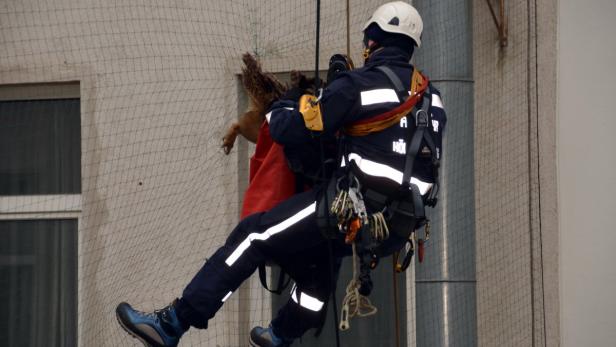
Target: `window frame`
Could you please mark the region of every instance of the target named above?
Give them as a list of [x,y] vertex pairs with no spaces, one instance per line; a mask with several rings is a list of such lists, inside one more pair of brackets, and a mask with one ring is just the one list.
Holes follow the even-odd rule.
[[[81,194],[60,194],[32,195],[0,196],[0,220],[35,219],[80,219],[82,211],[82,198]],[[10,84],[0,85],[0,102],[9,101],[72,99],[80,99],[80,81],[66,81],[68,82],[24,84]]]

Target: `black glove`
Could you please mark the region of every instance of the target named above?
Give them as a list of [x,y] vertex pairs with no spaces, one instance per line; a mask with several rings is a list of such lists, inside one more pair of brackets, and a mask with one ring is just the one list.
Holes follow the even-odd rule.
[[331,83],[340,73],[347,71],[353,70],[354,67],[351,59],[345,55],[341,54],[335,54],[330,58],[328,71],[327,76],[327,84]]

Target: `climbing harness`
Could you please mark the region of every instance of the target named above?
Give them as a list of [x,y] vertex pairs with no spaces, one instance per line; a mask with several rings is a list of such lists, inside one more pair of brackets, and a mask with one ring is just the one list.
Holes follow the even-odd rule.
[[267,276],[266,265],[264,264],[258,266],[259,279],[263,288],[270,292],[274,294],[280,295],[288,286],[290,284],[291,278],[287,277],[283,269],[279,267],[279,271],[276,287],[269,287],[267,283]]
[[[429,151],[435,168],[435,179],[437,178],[438,160],[433,140],[427,128],[430,120],[428,109],[430,105],[428,80],[415,69],[411,78],[412,84],[410,92],[402,87],[402,83],[390,69],[384,66],[377,67],[389,78],[399,95],[406,94],[407,98],[402,105],[391,111],[355,123],[344,129],[345,134],[353,136],[361,136],[380,131],[399,122],[401,118],[410,115],[415,119],[414,132],[406,148],[406,156],[402,182],[395,194],[386,194],[371,186],[368,178],[363,174],[354,161],[350,161],[345,150],[344,159],[347,174],[341,177],[332,179],[324,196],[331,196],[331,190],[336,189],[328,212],[333,216],[338,227],[338,234],[324,233],[329,238],[344,238],[344,242],[352,246],[353,254],[353,276],[347,287],[342,306],[339,329],[343,330],[350,329],[350,318],[370,316],[376,313],[376,309],[367,297],[372,289],[370,271],[378,265],[377,249],[389,236],[391,231],[407,240],[402,254],[396,254],[394,258],[394,268],[397,273],[405,271],[410,264],[416,248],[419,260],[423,260],[424,246],[430,235],[430,223],[425,214],[424,206],[436,203],[434,193],[429,193],[427,197],[422,197],[417,186],[411,183],[411,175],[414,162],[419,153],[425,150]],[[372,206],[383,206],[382,210],[370,214],[366,207],[367,202]],[[415,228],[423,226],[425,230],[424,238],[417,239]],[[432,187],[439,186],[436,181]],[[417,107],[421,99],[421,107]]]

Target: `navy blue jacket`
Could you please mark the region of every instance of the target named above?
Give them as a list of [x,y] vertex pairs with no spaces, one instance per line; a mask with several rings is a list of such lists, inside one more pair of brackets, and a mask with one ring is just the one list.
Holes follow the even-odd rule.
[[[409,63],[410,57],[397,47],[386,47],[372,54],[364,67],[341,74],[325,88],[321,102],[321,109],[323,117],[325,135],[341,134],[344,127],[356,121],[372,117],[394,109],[402,102],[395,92],[393,85],[386,75],[375,67],[381,65],[388,66],[410,90],[411,78],[414,67]],[[388,177],[392,179],[400,178],[405,164],[406,143],[410,142],[415,126],[411,115],[401,119],[400,123],[378,132],[363,136],[352,136],[344,135],[340,138],[350,160],[369,165],[360,165],[361,170],[371,175]],[[295,147],[310,144],[314,137],[305,125],[296,103],[288,100],[281,100],[274,103],[267,117],[272,138],[281,145]],[[430,84],[429,91],[431,122],[429,128],[435,143],[438,158],[442,156],[442,135],[445,127],[446,117],[439,91]],[[430,157],[425,156],[416,160],[412,176],[424,182],[434,182],[433,169]]]

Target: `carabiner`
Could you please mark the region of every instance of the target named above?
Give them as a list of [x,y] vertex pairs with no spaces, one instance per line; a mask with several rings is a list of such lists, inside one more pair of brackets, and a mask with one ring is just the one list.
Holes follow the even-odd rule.
[[316,99],[310,101],[310,102],[312,106],[316,106],[320,101],[322,99],[323,93],[323,88],[319,88],[318,91],[318,95]]
[[397,263],[396,266],[396,272],[399,273],[406,271],[406,270],[410,265],[412,258],[414,254],[414,247],[413,242],[411,238],[408,238],[405,247],[406,250],[402,263]]

